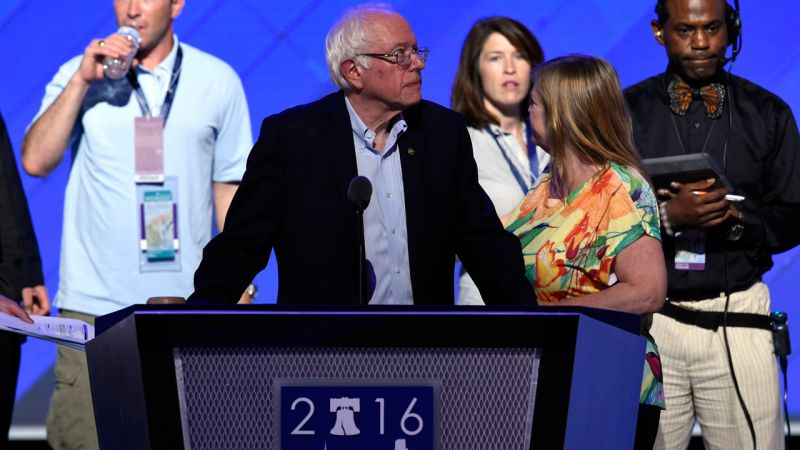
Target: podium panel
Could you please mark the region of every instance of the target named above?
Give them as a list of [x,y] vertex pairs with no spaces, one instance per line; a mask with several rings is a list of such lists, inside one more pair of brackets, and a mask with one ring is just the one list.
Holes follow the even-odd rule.
[[619,449],[632,447],[646,342],[638,335],[638,316],[587,309],[550,310],[546,313],[507,309],[390,307],[294,309],[273,305],[234,306],[222,308],[141,305],[97,319],[97,337],[87,344],[90,380],[101,449],[323,449],[328,450],[383,449],[390,450],[551,449]]
[[[295,428],[298,422],[281,424],[279,395],[281,383],[326,386],[372,386],[377,387],[418,385],[433,386],[437,400],[433,423],[424,423],[425,427],[434,428],[435,449],[485,450],[494,448],[513,449],[526,448],[530,435],[539,359],[536,348],[345,348],[333,350],[321,347],[301,348],[224,348],[214,349],[190,347],[176,350],[182,423],[186,448],[196,450],[231,448],[259,449],[286,448],[280,441],[280,428]],[[316,404],[314,414],[329,419],[330,425],[294,440],[308,443],[300,448],[323,448],[323,438],[328,450],[366,448],[356,436],[331,436],[329,432],[336,416],[329,412],[327,404]],[[405,439],[409,448],[421,448],[412,445],[413,437],[396,430],[386,430],[386,440]],[[360,416],[369,414],[362,398],[361,411],[354,416],[361,434],[367,434]]]

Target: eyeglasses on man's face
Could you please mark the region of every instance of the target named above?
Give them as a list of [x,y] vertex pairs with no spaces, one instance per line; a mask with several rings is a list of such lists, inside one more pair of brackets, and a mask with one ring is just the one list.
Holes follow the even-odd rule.
[[396,64],[402,67],[406,67],[410,66],[413,60],[413,56],[417,55],[422,63],[426,62],[429,52],[429,48],[421,48],[399,49],[391,53],[384,54],[374,53],[361,53],[356,56],[366,56],[383,59],[388,62]]

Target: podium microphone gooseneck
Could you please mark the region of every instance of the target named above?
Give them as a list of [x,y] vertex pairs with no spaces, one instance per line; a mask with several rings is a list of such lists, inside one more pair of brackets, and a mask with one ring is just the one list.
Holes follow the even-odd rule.
[[372,186],[370,180],[363,176],[356,176],[351,181],[348,188],[348,198],[356,212],[358,225],[359,241],[359,273],[358,277],[359,289],[359,303],[363,305],[367,304],[366,267],[365,242],[364,231],[364,222],[363,218],[364,210],[368,207],[372,193]]

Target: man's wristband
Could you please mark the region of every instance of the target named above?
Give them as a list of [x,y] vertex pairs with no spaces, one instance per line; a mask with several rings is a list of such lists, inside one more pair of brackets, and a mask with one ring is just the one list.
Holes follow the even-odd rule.
[[674,232],[671,227],[666,209],[666,202],[660,202],[659,205],[659,210],[661,217],[661,222],[665,232],[669,236],[674,236]]

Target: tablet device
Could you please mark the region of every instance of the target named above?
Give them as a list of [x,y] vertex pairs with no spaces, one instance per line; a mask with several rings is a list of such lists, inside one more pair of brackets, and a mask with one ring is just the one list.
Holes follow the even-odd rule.
[[656,189],[669,188],[669,183],[673,181],[680,183],[691,183],[713,178],[717,180],[712,188],[726,187],[731,194],[735,190],[712,157],[707,152],[690,154],[643,159],[644,168]]

